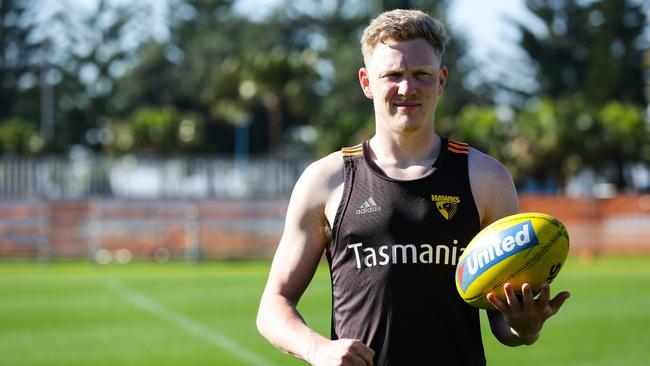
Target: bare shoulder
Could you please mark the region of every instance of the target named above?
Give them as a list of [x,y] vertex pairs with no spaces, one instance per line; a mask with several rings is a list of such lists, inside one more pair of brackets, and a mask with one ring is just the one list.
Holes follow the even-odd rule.
[[313,194],[322,194],[325,199],[343,180],[343,160],[341,152],[337,151],[311,163],[305,170],[302,175],[297,184],[303,184],[309,186]]
[[331,205],[333,193],[336,193],[339,186],[343,185],[343,160],[341,152],[335,152],[311,163],[303,172],[294,187],[289,204],[289,208],[288,215],[295,213],[301,216],[308,216],[320,220],[325,218],[327,207]]
[[469,161],[469,168],[471,179],[475,180],[475,183],[480,185],[487,184],[502,184],[506,182],[512,182],[512,177],[508,169],[500,162],[491,156],[484,153],[474,148],[470,148]]
[[481,220],[482,227],[486,226],[502,217],[513,214],[518,212],[518,199],[512,176],[509,171],[502,163],[490,156],[476,149],[471,147],[469,157],[469,170],[470,184],[477,206]]

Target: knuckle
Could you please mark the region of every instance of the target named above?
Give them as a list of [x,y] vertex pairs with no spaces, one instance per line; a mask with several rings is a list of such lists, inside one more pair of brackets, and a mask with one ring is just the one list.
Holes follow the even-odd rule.
[[352,354],[347,353],[344,355],[343,356],[338,364],[342,366],[345,365],[353,365],[355,360]]

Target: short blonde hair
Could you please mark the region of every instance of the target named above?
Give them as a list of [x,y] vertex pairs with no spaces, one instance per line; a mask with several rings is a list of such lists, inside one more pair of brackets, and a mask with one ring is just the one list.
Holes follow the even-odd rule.
[[445,51],[449,38],[446,30],[443,24],[438,20],[419,10],[396,9],[388,11],[382,13],[372,20],[368,27],[364,31],[361,40],[361,47],[363,56],[366,62],[378,45],[388,40],[404,41],[422,38],[432,45],[436,52],[437,56],[441,59]]

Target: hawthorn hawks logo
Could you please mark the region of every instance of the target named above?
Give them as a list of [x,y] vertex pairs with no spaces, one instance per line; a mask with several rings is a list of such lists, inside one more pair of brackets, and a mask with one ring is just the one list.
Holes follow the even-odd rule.
[[460,199],[458,196],[438,195],[432,194],[431,198],[433,202],[435,202],[437,209],[443,217],[447,220],[451,220],[457,211],[460,203]]

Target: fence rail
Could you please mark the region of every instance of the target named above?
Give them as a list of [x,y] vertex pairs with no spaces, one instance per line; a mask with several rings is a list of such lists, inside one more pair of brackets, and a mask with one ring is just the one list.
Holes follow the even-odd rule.
[[308,160],[292,159],[252,159],[244,163],[225,158],[172,158],[162,159],[128,156],[118,158],[90,156],[68,158],[50,157],[35,159],[15,157],[5,157],[0,159],[0,198],[38,198],[55,200],[100,197],[139,199],[172,198],[256,198],[286,196],[289,194],[299,175],[308,164]]

